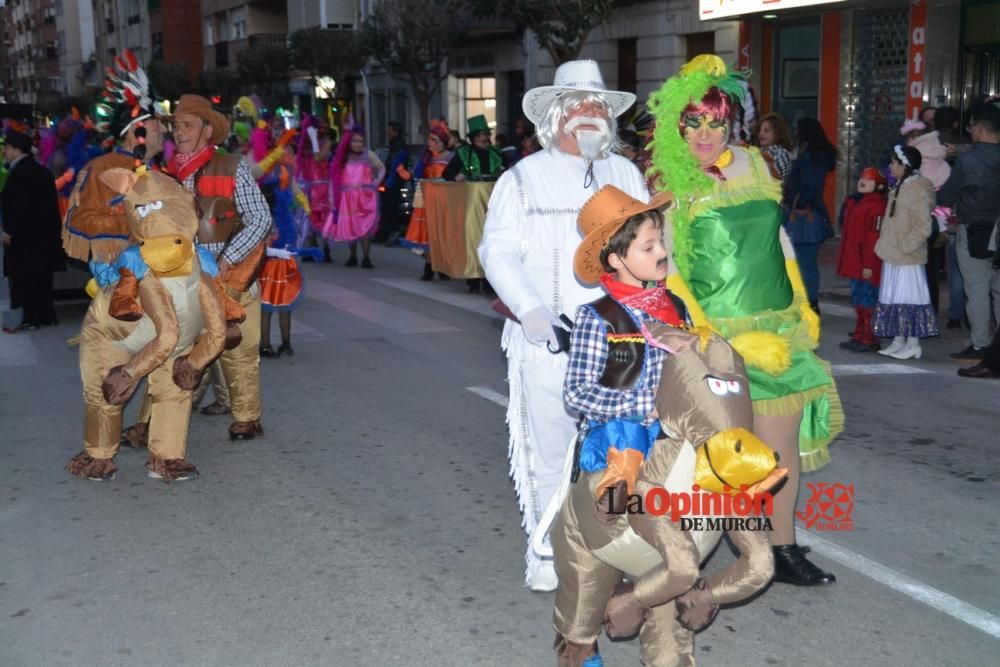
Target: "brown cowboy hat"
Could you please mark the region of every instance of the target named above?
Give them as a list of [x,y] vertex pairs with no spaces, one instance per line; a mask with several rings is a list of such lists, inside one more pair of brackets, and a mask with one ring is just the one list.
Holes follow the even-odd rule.
[[604,270],[600,260],[600,252],[607,244],[609,240],[628,219],[636,215],[666,207],[673,201],[672,193],[659,193],[648,204],[639,201],[617,188],[609,185],[603,187],[588,200],[581,209],[578,218],[578,226],[584,238],[576,250],[574,261],[574,270],[579,279],[586,284],[596,284]]
[[185,94],[180,97],[178,104],[169,119],[172,123],[177,116],[183,114],[193,115],[201,119],[212,127],[211,144],[216,145],[221,144],[228,136],[230,132],[230,123],[227,117],[213,108],[211,103],[207,98],[192,94]]

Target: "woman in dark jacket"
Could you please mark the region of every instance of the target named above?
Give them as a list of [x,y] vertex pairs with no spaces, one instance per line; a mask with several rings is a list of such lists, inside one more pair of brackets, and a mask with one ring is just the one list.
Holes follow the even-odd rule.
[[837,153],[816,119],[804,118],[798,122],[796,133],[797,139],[797,154],[785,183],[784,203],[787,213],[785,226],[794,246],[811,305],[818,313],[818,299],[819,279],[818,254],[821,244],[833,234],[833,227],[823,197],[826,178],[836,165]]

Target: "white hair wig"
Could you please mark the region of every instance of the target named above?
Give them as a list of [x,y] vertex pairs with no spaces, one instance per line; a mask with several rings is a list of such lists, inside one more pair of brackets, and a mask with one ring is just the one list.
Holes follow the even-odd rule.
[[558,146],[560,133],[560,125],[567,116],[569,111],[586,103],[599,104],[607,112],[609,132],[600,146],[602,155],[606,155],[621,148],[621,143],[617,135],[617,123],[606,98],[602,93],[581,91],[564,93],[550,103],[536,128],[536,137],[543,148],[547,149]]

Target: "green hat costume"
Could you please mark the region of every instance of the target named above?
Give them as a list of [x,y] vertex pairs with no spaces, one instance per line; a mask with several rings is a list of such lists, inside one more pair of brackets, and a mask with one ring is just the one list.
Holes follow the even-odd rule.
[[477,115],[467,119],[468,135],[470,138],[481,132],[491,132],[487,119],[484,115]]

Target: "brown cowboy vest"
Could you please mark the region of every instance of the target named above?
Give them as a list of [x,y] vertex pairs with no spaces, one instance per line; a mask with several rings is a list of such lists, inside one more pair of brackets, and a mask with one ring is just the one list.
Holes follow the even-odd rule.
[[[644,340],[613,340],[612,337],[641,337],[641,331],[626,308],[609,296],[605,296],[590,304],[604,323],[607,334],[608,353],[603,374],[598,383],[609,388],[625,390],[634,388],[640,377],[644,364],[646,344]],[[668,293],[681,319],[686,319],[686,308],[683,302],[672,293]]]
[[198,241],[203,244],[228,242],[242,226],[234,201],[236,171],[242,158],[238,155],[216,154],[209,162],[196,172],[194,178],[196,200],[200,216],[198,236]]

